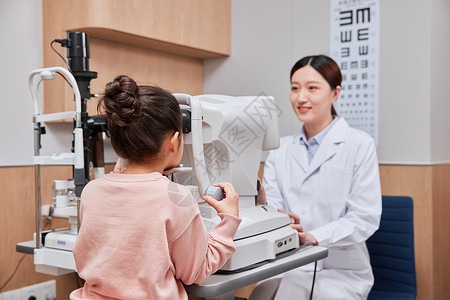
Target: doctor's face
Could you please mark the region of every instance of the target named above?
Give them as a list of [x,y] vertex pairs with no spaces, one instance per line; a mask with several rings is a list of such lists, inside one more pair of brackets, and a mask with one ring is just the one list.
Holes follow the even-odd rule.
[[305,128],[310,127],[321,130],[327,126],[332,120],[331,107],[338,97],[340,90],[339,86],[334,90],[332,90],[328,82],[324,79],[322,75],[309,65],[307,65],[297,70],[292,76],[291,83],[290,100],[294,111],[299,120],[305,123]]

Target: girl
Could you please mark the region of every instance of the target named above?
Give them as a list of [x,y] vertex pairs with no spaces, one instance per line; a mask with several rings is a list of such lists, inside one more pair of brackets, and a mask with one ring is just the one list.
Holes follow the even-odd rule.
[[[338,117],[332,105],[340,94],[342,77],[338,65],[330,58],[323,55],[305,57],[296,63],[291,70],[291,86],[290,99],[294,112],[298,118],[303,123],[298,134],[282,138],[280,147],[272,151],[266,161],[264,172],[264,183],[267,203],[290,215],[293,220],[292,227],[298,231],[301,244],[311,242],[327,247],[329,251],[327,258],[318,262],[317,275],[314,292],[314,299],[366,299],[373,283],[373,278],[368,251],[365,242],[378,229],[381,212],[381,192],[375,144],[370,136],[363,132],[349,127],[344,118]],[[314,268],[309,265],[286,273],[282,278],[270,279],[257,286],[250,299],[309,299]]]
[[225,192],[225,199],[219,202],[209,196],[203,199],[215,208],[222,220],[215,228],[207,233],[197,205],[188,189],[170,181],[162,175],[163,171],[176,166],[181,159],[183,150],[182,123],[181,111],[175,98],[165,90],[151,86],[138,86],[134,80],[126,76],[119,76],[106,85],[105,92],[98,105],[103,111],[108,123],[112,146],[118,155],[128,161],[128,166],[111,173],[88,183],[82,192],[80,213],[81,227],[73,250],[78,273],[86,282],[83,287],[71,293],[70,299],[188,299],[183,284],[201,283],[209,275],[219,269],[234,252],[233,238],[240,222],[238,215],[238,196],[230,183],[217,183]]

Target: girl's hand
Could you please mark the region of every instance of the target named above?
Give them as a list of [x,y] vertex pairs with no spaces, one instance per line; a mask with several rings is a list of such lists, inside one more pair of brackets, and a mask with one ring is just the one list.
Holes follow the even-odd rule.
[[291,227],[296,230],[298,231],[299,241],[300,239],[300,245],[304,244],[308,242],[312,242],[318,245],[317,241],[313,235],[305,231],[302,225],[301,225],[299,216],[296,215],[290,212],[286,212],[281,210],[282,209],[278,209],[278,211],[286,214],[291,218],[292,222]]
[[215,183],[215,186],[221,187],[224,193],[224,200],[219,201],[209,196],[204,196],[203,199],[219,213],[227,213],[239,217],[239,197],[235,191],[233,185],[230,183],[225,182]]

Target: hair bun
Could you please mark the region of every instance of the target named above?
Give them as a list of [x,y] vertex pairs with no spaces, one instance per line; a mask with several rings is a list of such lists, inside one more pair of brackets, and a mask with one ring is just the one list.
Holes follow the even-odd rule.
[[136,97],[137,96],[139,91],[139,87],[138,86],[134,80],[125,75],[120,75],[115,78],[114,81],[107,84],[105,90],[105,96],[109,97],[110,98],[114,98],[117,94],[124,93],[125,93],[132,97]]
[[103,97],[105,111],[107,115],[109,115],[111,120],[121,127],[126,126],[141,115],[140,103],[138,99],[139,92],[139,88],[134,80],[125,75],[120,75],[115,78],[113,82],[108,83],[105,88],[104,99]]

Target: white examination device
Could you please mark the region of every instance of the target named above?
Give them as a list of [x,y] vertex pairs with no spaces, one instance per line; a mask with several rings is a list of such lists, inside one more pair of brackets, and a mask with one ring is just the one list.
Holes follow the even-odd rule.
[[[262,95],[258,96],[236,97],[221,95],[206,95],[192,96],[184,94],[174,94],[185,113],[190,114],[191,124],[190,132],[184,134],[184,154],[181,162],[182,167],[173,170],[172,180],[179,183],[190,187],[194,195],[201,201],[201,197],[210,191],[210,187],[215,183],[223,181],[232,183],[239,196],[239,211],[242,221],[235,236],[236,253],[228,260],[221,270],[228,271],[235,271],[242,270],[257,263],[267,260],[275,259],[277,254],[299,247],[298,232],[290,227],[291,219],[286,215],[269,206],[256,205],[257,187],[257,178],[263,151],[277,148],[279,143],[278,112],[273,97]],[[199,206],[205,225],[209,231],[221,221],[215,210],[204,202]],[[211,190],[212,194],[218,190]]]

